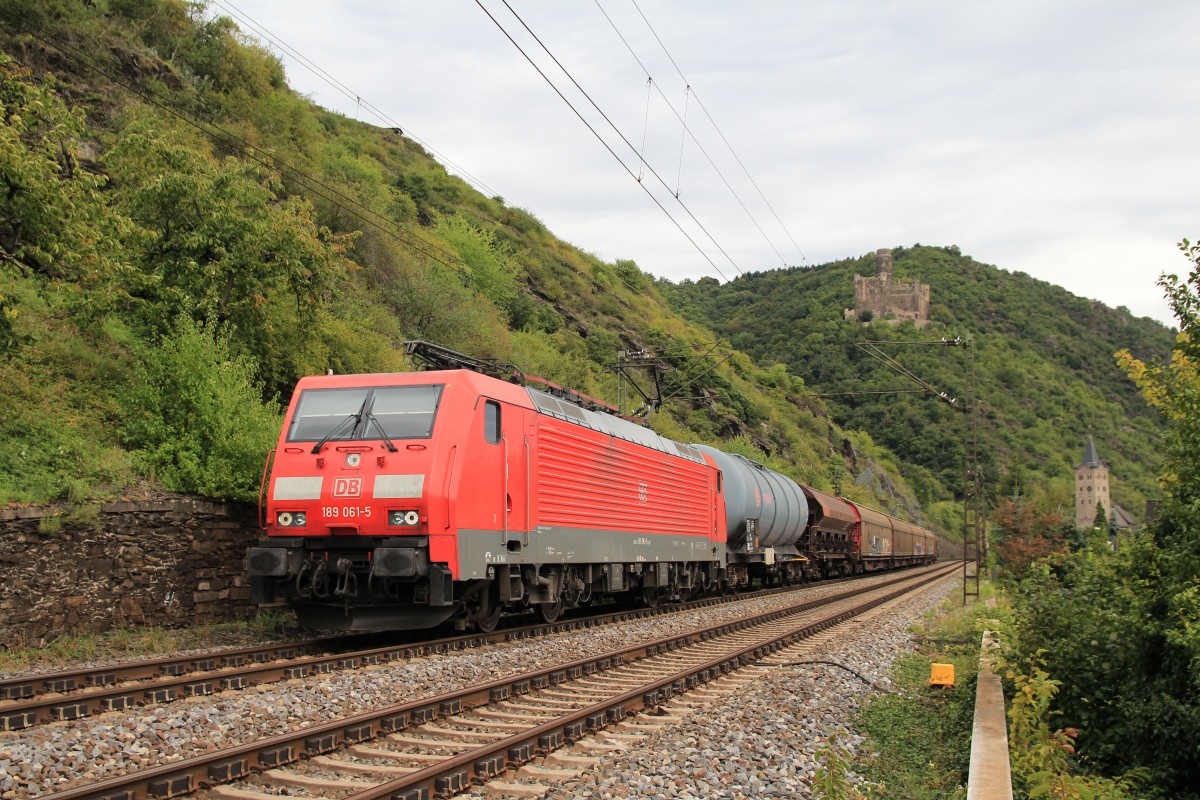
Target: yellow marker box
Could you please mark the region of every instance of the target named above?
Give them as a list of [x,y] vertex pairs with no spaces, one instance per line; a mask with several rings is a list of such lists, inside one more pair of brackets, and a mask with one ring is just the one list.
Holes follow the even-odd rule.
[[947,686],[953,686],[955,682],[954,664],[945,664],[933,663],[931,666],[930,685]]

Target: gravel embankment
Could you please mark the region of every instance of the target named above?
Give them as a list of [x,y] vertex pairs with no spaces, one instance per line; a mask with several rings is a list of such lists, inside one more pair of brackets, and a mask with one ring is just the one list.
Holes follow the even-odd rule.
[[[811,797],[810,782],[818,765],[818,753],[836,733],[842,746],[855,752],[864,740],[849,728],[849,720],[865,699],[879,692],[846,670],[824,665],[779,666],[766,678],[726,698],[697,709],[684,723],[666,728],[638,745],[605,757],[602,769],[587,772],[546,794],[547,800],[613,800],[617,798],[728,800]],[[864,623],[849,637],[838,636],[795,659],[833,661],[853,669],[880,688],[891,685],[887,675],[894,660],[914,647],[910,626],[960,586],[950,577],[925,590],[917,600],[895,607]]]
[[[713,624],[785,606],[793,599],[778,596],[762,599],[464,651],[275,684],[45,726],[14,733],[0,733],[0,798],[22,800],[89,782],[290,731],[310,725],[472,685],[685,632],[707,621]],[[844,704],[837,696],[860,692],[853,680],[805,668],[781,670],[776,709],[789,726],[813,715],[803,707],[788,711],[797,681],[844,688],[814,692],[834,708]],[[733,735],[713,729],[695,734],[699,759],[707,748],[720,747],[723,754]],[[875,641],[880,656],[870,656],[870,662],[908,646],[905,622],[896,633]],[[806,597],[820,598],[844,591],[843,585],[815,586]],[[666,767],[635,767],[647,775],[667,774]],[[731,714],[723,709],[711,725],[725,725]],[[579,796],[638,796],[618,793],[598,795],[583,787]],[[843,717],[830,711],[830,726]],[[754,703],[746,703],[746,715],[754,709]],[[757,722],[745,725],[746,735]],[[876,668],[886,672],[886,662]]]

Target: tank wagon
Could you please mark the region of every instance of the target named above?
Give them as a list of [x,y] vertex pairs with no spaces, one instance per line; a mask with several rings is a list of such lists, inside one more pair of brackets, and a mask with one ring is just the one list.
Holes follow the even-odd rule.
[[732,588],[745,588],[756,577],[762,582],[802,580],[807,559],[799,548],[809,514],[808,505],[802,487],[789,478],[743,456],[724,452],[708,446],[694,445],[695,449],[707,456],[719,471],[723,485],[722,498],[725,506],[726,580]]
[[427,628],[449,621],[490,631],[504,610],[533,609],[546,621],[557,619],[566,604],[584,604],[598,596],[620,596],[653,605],[716,590],[929,561],[937,555],[931,533],[859,505],[810,489],[741,456],[669,440],[576,394],[568,401],[554,384],[520,385],[466,369],[407,373],[305,377],[297,384],[278,443],[264,470],[261,504],[265,536],[247,555],[253,602],[287,599],[305,626],[341,630]]

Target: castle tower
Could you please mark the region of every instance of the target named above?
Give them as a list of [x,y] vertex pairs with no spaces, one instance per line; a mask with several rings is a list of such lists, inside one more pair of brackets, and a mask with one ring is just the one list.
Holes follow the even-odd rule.
[[1110,500],[1108,479],[1109,467],[1099,460],[1093,439],[1089,435],[1084,452],[1082,462],[1074,467],[1076,492],[1075,505],[1076,510],[1075,523],[1077,528],[1090,528],[1094,525],[1098,506],[1103,506],[1106,514],[1111,515],[1113,508]]
[[890,283],[892,275],[893,257],[891,248],[881,248],[876,251],[878,276],[881,283],[886,284]]

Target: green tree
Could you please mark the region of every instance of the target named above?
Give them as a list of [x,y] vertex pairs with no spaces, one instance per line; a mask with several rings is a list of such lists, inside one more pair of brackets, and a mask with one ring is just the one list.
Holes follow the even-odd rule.
[[1200,373],[1196,369],[1200,333],[1200,249],[1185,240],[1180,247],[1194,266],[1185,278],[1167,274],[1160,279],[1182,328],[1170,362],[1147,364],[1126,351],[1116,354],[1119,363],[1151,404],[1161,411],[1170,426],[1162,444],[1167,457],[1162,483],[1167,496],[1157,521],[1148,532],[1120,537],[1112,548],[1104,521],[1087,533],[1083,548],[1038,566],[1018,588],[1014,596],[1020,642],[1025,653],[1044,651],[1047,672],[1063,680],[1054,704],[1068,728],[1079,728],[1079,756],[1111,775],[1146,767],[1155,796],[1189,799],[1200,798],[1200,751],[1195,742],[1195,731],[1200,729],[1200,524]]
[[[86,125],[82,112],[69,110],[56,93],[52,77],[42,84],[35,83],[27,69],[17,67],[0,53],[0,183],[0,279],[31,278],[47,289],[53,288],[56,299],[72,313],[82,312],[91,319],[100,316],[125,296],[125,279],[132,270],[120,256],[117,237],[132,227],[128,219],[108,209],[100,191],[106,179],[83,168],[78,151]],[[0,282],[0,353],[10,353],[21,341],[12,323],[18,313],[14,297]]]
[[198,323],[183,315],[158,343],[141,349],[135,379],[125,395],[127,414],[122,426],[122,439],[133,451],[136,459],[168,489],[220,498],[256,500],[265,458],[278,439],[283,413],[275,402],[262,403],[262,386],[255,380],[256,366],[250,357],[235,355],[228,334],[212,323]]
[[1024,497],[1003,500],[992,513],[991,520],[996,526],[992,540],[993,548],[1000,566],[1013,578],[1019,578],[1033,562],[1052,554],[1062,552],[1066,545],[1062,532],[1063,520],[1058,514],[1041,512],[1033,502]]
[[[158,333],[163,321],[186,315],[197,321],[212,320],[220,327],[231,323],[237,341],[260,362],[275,356],[266,345],[272,323],[268,311],[271,300],[282,294],[292,299],[297,317],[305,317],[353,266],[344,255],[351,235],[336,235],[316,225],[310,202],[296,196],[283,196],[280,181],[259,164],[231,157],[219,161],[206,153],[203,143],[174,132],[165,132],[151,118],[133,120],[107,157],[119,198],[138,227],[129,239],[146,276],[141,293],[150,304],[143,319]],[[307,326],[300,324],[296,332],[302,334]]]
[[478,292],[489,299],[496,307],[510,312],[518,295],[515,264],[507,246],[497,241],[493,233],[470,223],[460,215],[445,215],[440,217],[434,229],[441,236],[451,245],[469,269],[469,274],[463,274],[464,279]]

